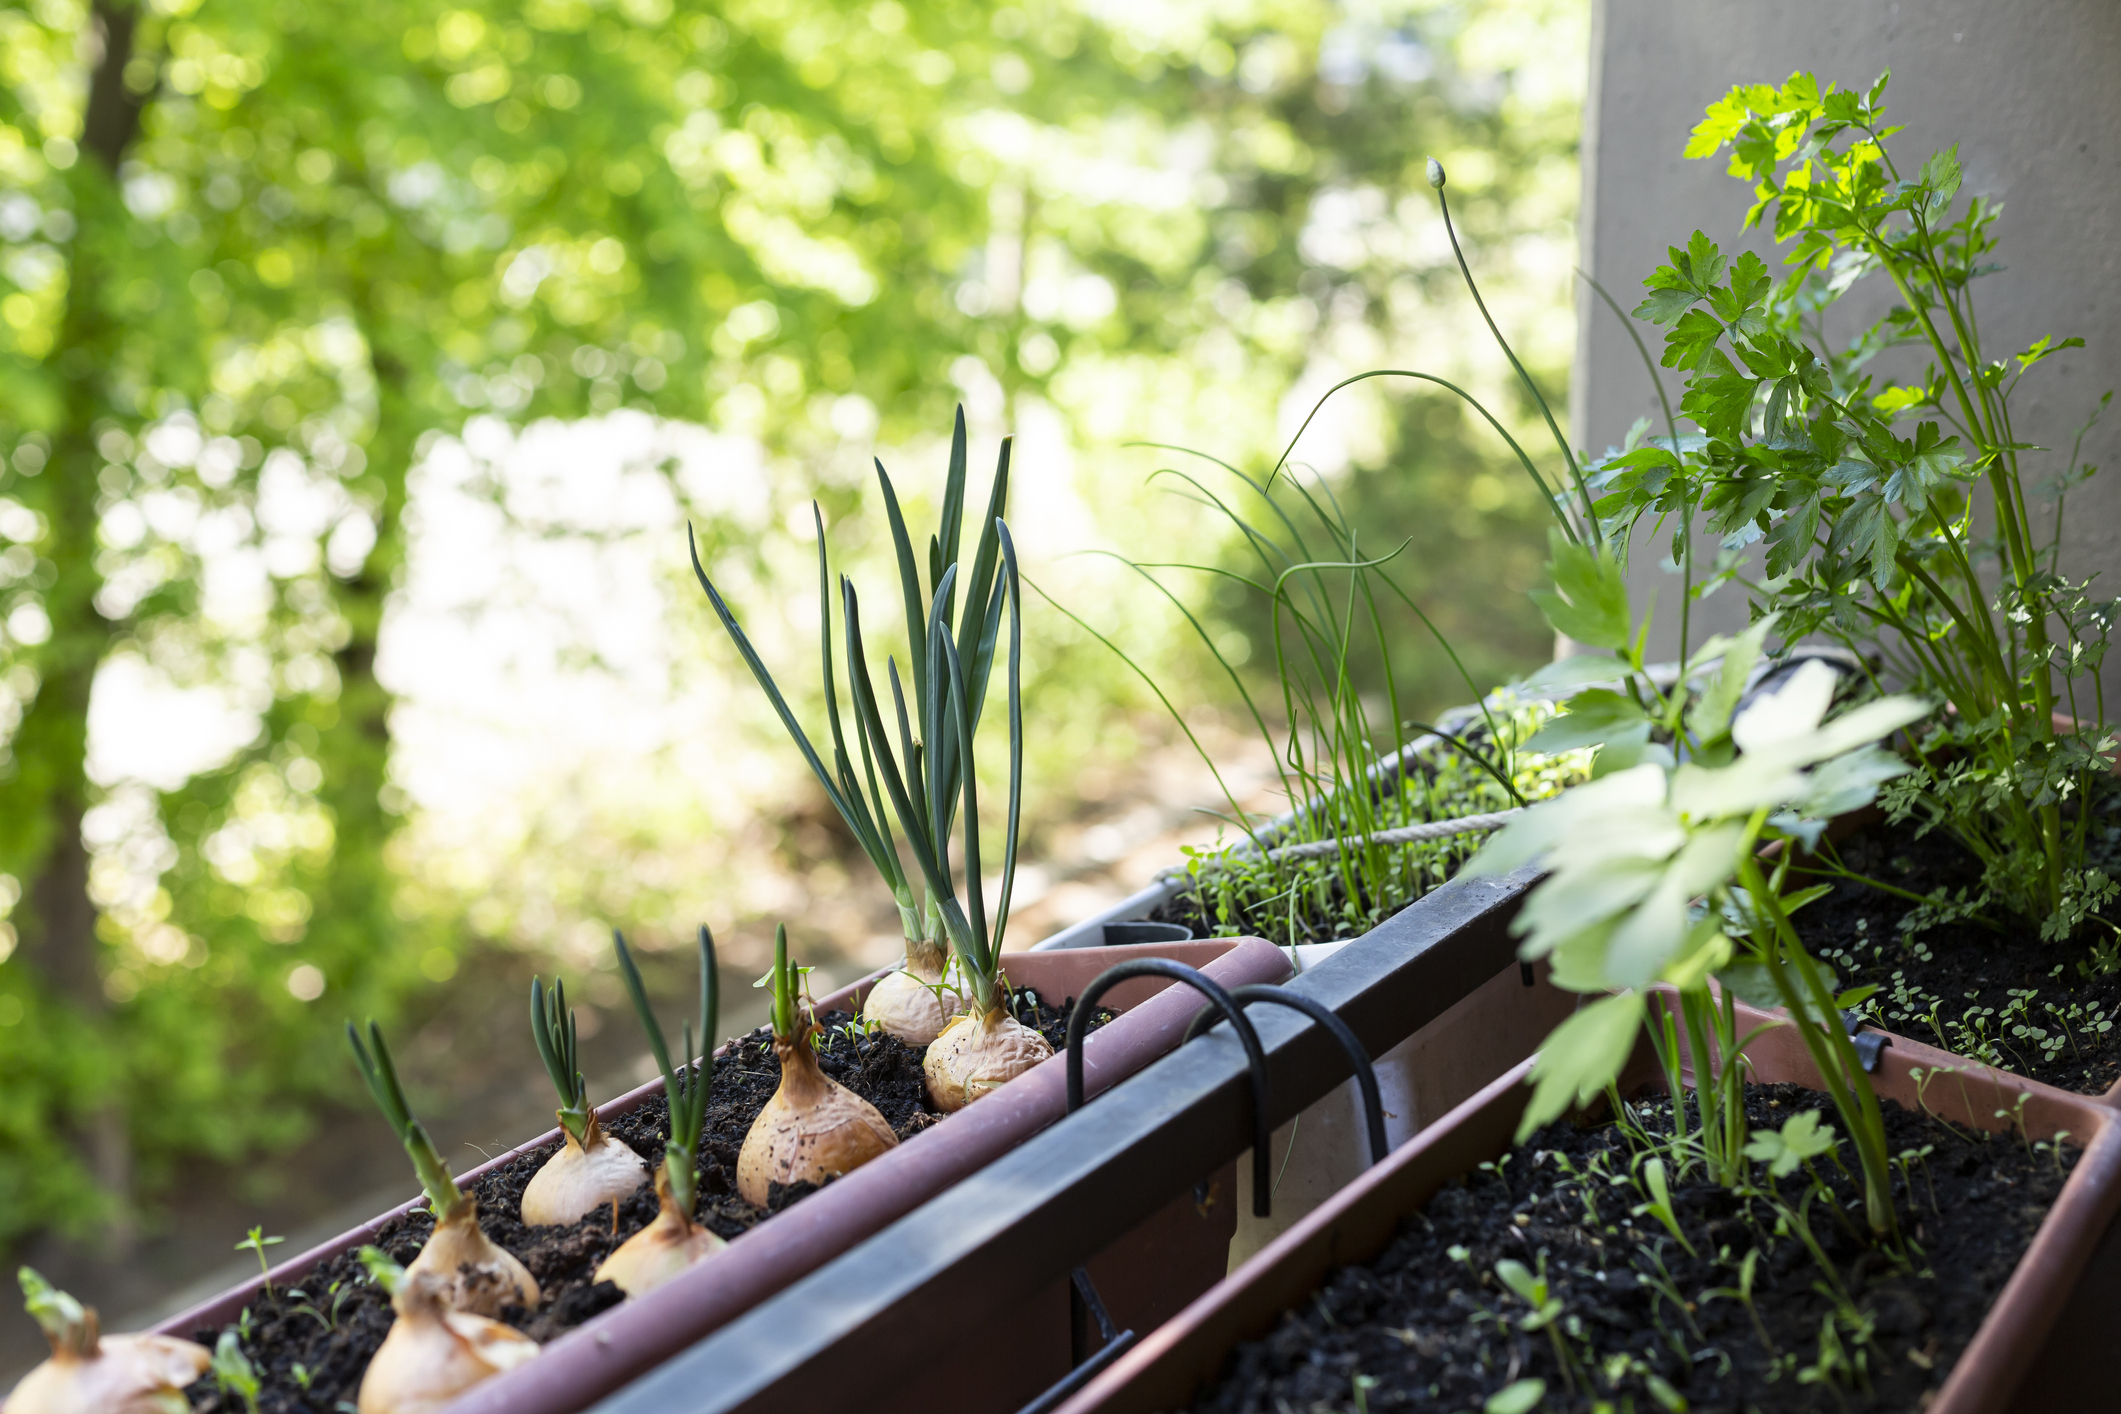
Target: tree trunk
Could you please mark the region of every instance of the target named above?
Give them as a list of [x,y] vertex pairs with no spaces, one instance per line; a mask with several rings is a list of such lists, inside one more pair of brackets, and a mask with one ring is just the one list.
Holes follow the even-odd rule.
[[141,103],[123,84],[123,71],[132,54],[134,14],[98,0],[91,15],[101,47],[91,72],[82,148],[91,161],[71,176],[78,232],[70,248],[67,303],[53,361],[60,374],[62,407],[40,500],[51,521],[47,550],[56,574],[42,598],[52,635],[33,660],[41,683],[12,744],[18,767],[10,804],[38,822],[18,837],[28,886],[21,932],[25,957],[54,1001],[78,1015],[91,1046],[104,1050],[109,1086],[78,1119],[87,1166],[117,1210],[105,1230],[120,1251],[131,1241],[131,1148],[104,987],[82,822],[90,802],[86,765],[88,714],[95,673],[111,642],[113,627],[95,606],[103,580],[96,567],[99,462],[94,427],[110,406],[102,371],[111,365],[124,330],[100,302],[113,282],[101,259],[127,218],[112,180],[138,126]]

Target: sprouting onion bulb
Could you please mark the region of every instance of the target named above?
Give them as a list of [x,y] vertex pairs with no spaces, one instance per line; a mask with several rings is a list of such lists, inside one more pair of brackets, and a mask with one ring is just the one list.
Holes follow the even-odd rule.
[[664,1079],[669,1119],[669,1138],[654,1180],[659,1204],[656,1218],[607,1257],[594,1274],[597,1281],[611,1281],[630,1296],[638,1296],[661,1285],[725,1247],[722,1239],[696,1221],[698,1148],[713,1076],[712,1042],[718,1019],[718,981],[710,932],[704,925],[698,931],[700,995],[698,1032],[686,1024],[683,1057],[693,1057],[695,1033],[704,1052],[695,1064],[681,1070],[674,1067],[639,973],[621,934],[613,932],[621,973]]
[[360,1255],[375,1282],[390,1294],[396,1318],[364,1373],[358,1396],[358,1414],[431,1414],[483,1380],[535,1357],[540,1351],[537,1342],[501,1322],[451,1308],[446,1282],[433,1271],[401,1268],[379,1249],[365,1246]]
[[771,983],[773,1046],[781,1067],[780,1085],[749,1130],[738,1159],[737,1186],[739,1195],[754,1206],[766,1206],[773,1185],[789,1186],[799,1182],[820,1183],[858,1168],[896,1145],[896,1138],[882,1114],[865,1099],[823,1074],[811,1042],[817,1028],[799,998],[800,972],[788,959],[786,926],[779,925],[776,932],[774,965],[766,980]]
[[[958,980],[945,975],[952,943],[932,891],[919,902],[890,829],[871,749],[873,743],[857,703],[851,714],[860,754],[850,752],[833,654],[832,580],[821,513],[813,502],[819,576],[822,688],[830,741],[813,743],[700,560],[697,542],[692,542],[692,567],[716,614],[809,767],[893,896],[900,913],[906,946],[904,964],[877,984],[863,1003],[862,1015],[909,1045],[927,1046],[965,1005]],[[917,716],[927,723],[944,687],[917,650],[926,641],[931,620],[958,617],[956,637],[973,648],[972,672],[982,693],[993,647],[992,593],[999,555],[994,527],[1007,506],[1012,441],[1003,438],[983,515],[973,517],[979,532],[968,576],[961,554],[967,494],[968,434],[962,406],[955,419],[938,523],[926,538],[927,574],[924,584],[915,544],[889,475],[878,460],[876,472],[896,558],[908,642],[917,648],[909,664]],[[932,757],[926,794],[940,803],[941,821],[935,832],[947,837],[957,793],[958,754],[947,743]],[[966,590],[961,612],[954,599],[957,588]]]
[[0,1414],[188,1414],[189,1405],[182,1391],[207,1371],[212,1357],[204,1347],[182,1339],[151,1334],[102,1336],[96,1313],[25,1265],[18,1272],[27,1311],[45,1331],[51,1355],[20,1381],[0,1408]]
[[596,1110],[588,1104],[586,1082],[577,1065],[577,1034],[574,1013],[566,1007],[564,984],[557,980],[549,993],[534,975],[531,988],[531,1016],[534,1042],[562,1101],[556,1115],[564,1134],[563,1147],[532,1177],[521,1198],[521,1218],[528,1225],[570,1224],[598,1209],[628,1197],[649,1181],[647,1166],[627,1144],[601,1130]]
[[[996,515],[974,563],[973,585],[986,588],[984,601],[966,603],[968,656],[962,655],[946,611],[930,615],[920,680],[935,689],[917,700],[921,739],[916,742],[896,661],[886,661],[895,719],[896,751],[871,681],[861,635],[859,601],[851,581],[841,579],[850,681],[865,755],[872,756],[962,971],[970,1004],[927,1048],[923,1069],[929,1096],[944,1112],[956,1111],[1051,1056],[1045,1038],[1017,1021],[1004,1004],[1000,963],[1018,849],[1022,789],[1021,588],[1016,555],[1007,525]],[[1009,721],[1009,792],[998,904],[990,927],[984,901],[974,747],[975,730],[988,685],[1005,600],[1009,611],[1007,694]],[[950,847],[955,816],[962,835],[963,903],[953,876]],[[955,566],[944,572],[935,597],[939,608],[953,601]]]
[[540,1298],[539,1286],[519,1260],[485,1236],[478,1223],[476,1197],[459,1189],[420,1122],[412,1116],[378,1025],[370,1020],[368,1046],[350,1021],[347,1026],[348,1038],[365,1082],[409,1154],[436,1219],[434,1231],[409,1269],[414,1272],[431,1271],[441,1279],[448,1302],[454,1308],[491,1316],[507,1305],[536,1306]]
[[863,1001],[860,1015],[909,1045],[927,1047],[964,1008],[963,988],[941,939],[908,940],[905,962],[876,983]]

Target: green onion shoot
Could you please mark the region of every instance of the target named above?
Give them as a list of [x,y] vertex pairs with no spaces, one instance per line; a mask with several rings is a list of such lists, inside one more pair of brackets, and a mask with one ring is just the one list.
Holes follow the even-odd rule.
[[799,1182],[821,1183],[857,1168],[896,1146],[897,1139],[881,1113],[866,1100],[824,1074],[811,1043],[816,1027],[800,996],[802,970],[789,961],[786,925],[777,925],[773,968],[764,981],[771,986],[773,1047],[781,1069],[780,1085],[749,1131],[737,1161],[738,1194],[754,1206],[766,1207],[773,1185],[789,1186]]
[[[613,1252],[595,1272],[596,1281],[610,1280],[630,1296],[637,1296],[668,1281],[724,1248],[724,1240],[696,1222],[698,1148],[713,1077],[712,1045],[718,1019],[718,982],[712,938],[704,925],[698,931],[700,984],[698,1030],[686,1023],[680,1068],[674,1068],[665,1038],[623,936],[614,930],[614,941],[621,973],[664,1080],[670,1128],[663,1161],[654,1174],[659,1206],[657,1218]],[[698,1063],[685,1067],[683,1059],[699,1054]],[[696,1034],[703,1054],[694,1052]]]
[[556,1114],[564,1136],[563,1147],[531,1179],[521,1198],[522,1221],[530,1225],[572,1224],[594,1211],[626,1199],[648,1181],[647,1164],[624,1142],[602,1131],[595,1108],[588,1104],[586,1081],[579,1068],[575,1015],[567,1006],[563,983],[556,979],[549,992],[535,975],[531,984],[531,1025],[537,1050],[562,1102]]
[[435,1217],[435,1229],[409,1270],[434,1272],[442,1281],[450,1306],[490,1317],[509,1304],[535,1308],[541,1298],[538,1284],[519,1260],[488,1238],[478,1225],[476,1198],[458,1187],[420,1122],[411,1113],[379,1027],[370,1020],[367,1046],[351,1021],[347,1025],[348,1040],[367,1086],[409,1155]]
[[[944,571],[924,640],[926,656],[915,679],[931,685],[925,701],[916,693],[920,733],[917,740],[896,661],[886,660],[898,745],[894,753],[871,679],[861,636],[858,599],[851,581],[841,580],[851,690],[890,801],[953,945],[970,995],[970,1008],[952,1020],[926,1050],[923,1073],[931,1099],[945,1112],[955,1112],[1052,1055],[1045,1038],[1016,1020],[1005,1005],[1000,960],[1018,850],[1022,782],[1021,591],[1017,558],[1008,526],[997,517],[990,530],[996,555],[989,560],[986,536],[971,578],[975,593],[966,606],[967,648],[948,620],[956,568]],[[997,908],[990,923],[984,900],[974,738],[998,641],[1005,599],[1009,612],[1006,689],[1009,721],[1008,799]],[[950,862],[954,818],[961,816],[963,901]]]
[[[850,712],[857,753],[851,754],[840,705],[833,651],[832,581],[821,515],[813,504],[817,536],[824,703],[831,736],[830,767],[796,718],[768,670],[692,549],[695,574],[721,622],[820,784],[891,892],[900,913],[906,948],[904,962],[870,989],[861,1014],[911,1046],[928,1046],[964,1005],[962,982],[951,965],[954,940],[932,886],[918,899],[893,837],[874,758],[882,743],[858,708]],[[1003,439],[968,577],[961,557],[967,484],[968,438],[962,407],[956,414],[939,523],[926,540],[927,584],[893,484],[879,460],[876,469],[896,557],[917,714],[924,723],[936,712],[946,689],[939,671],[930,671],[920,650],[934,620],[951,621],[958,586],[968,591],[955,631],[958,642],[975,646],[971,667],[976,700],[983,699],[994,629],[986,616],[999,557],[994,527],[1006,509],[1012,442]],[[929,792],[945,811],[939,833],[947,838],[961,761],[954,742],[945,738],[926,764],[935,779]]]

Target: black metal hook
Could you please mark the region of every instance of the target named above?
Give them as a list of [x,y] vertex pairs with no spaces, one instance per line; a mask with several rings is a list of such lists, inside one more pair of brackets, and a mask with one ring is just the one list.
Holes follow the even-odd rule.
[[[1371,1060],[1353,1032],[1335,1012],[1314,998],[1275,985],[1251,984],[1237,988],[1231,996],[1242,1007],[1257,1001],[1273,1003],[1299,1011],[1328,1031],[1348,1056],[1362,1098],[1372,1164],[1382,1162],[1389,1153],[1389,1143],[1385,1132],[1380,1092]],[[1206,1030],[1213,1017],[1204,1009],[1189,1025],[1185,1040],[1189,1041]]]
[[1067,1113],[1072,1114],[1084,1104],[1083,1041],[1096,1001],[1118,983],[1141,976],[1159,976],[1190,985],[1205,996],[1222,1019],[1230,1021],[1246,1053],[1253,1089],[1254,1146],[1254,1212],[1259,1217],[1270,1216],[1271,1184],[1269,1159],[1268,1090],[1264,1052],[1253,1027],[1229,992],[1194,968],[1164,958],[1141,958],[1119,963],[1099,975],[1083,990],[1070,1017],[1067,1038]]

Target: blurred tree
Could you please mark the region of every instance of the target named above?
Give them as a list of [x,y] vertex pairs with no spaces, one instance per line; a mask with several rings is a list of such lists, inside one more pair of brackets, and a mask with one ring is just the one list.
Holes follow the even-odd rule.
[[[408,548],[408,473],[427,446],[477,413],[515,423],[634,407],[760,437],[803,466],[840,440],[941,427],[974,359],[1019,406],[1044,398],[1100,437],[1213,429],[1255,452],[1271,441],[1275,403],[1320,361],[1386,345],[1446,278],[1437,250],[1404,244],[1425,151],[1493,153],[1490,180],[1467,179],[1463,216],[1479,241],[1567,222],[1549,192],[1573,151],[1568,101],[1520,91],[1473,5],[1422,4],[1356,21],[1322,0],[1236,0],[1110,13],[1075,4],[470,0],[447,10],[390,0],[323,11],[288,0],[41,0],[0,6],[0,585],[0,1235],[106,1220],[185,1151],[231,1156],[300,1132],[299,1098],[337,1085],[340,1056],[314,1010],[387,1012],[418,979],[445,980],[456,965],[455,916],[409,888],[391,850],[404,804],[390,778],[391,692],[375,673],[384,620]],[[166,790],[89,776],[87,720],[98,672],[131,661],[172,683],[215,686],[260,722],[251,741]],[[1485,472],[1458,423],[1406,405],[1367,463],[1414,458],[1447,496]],[[1110,673],[1078,648],[1056,648],[1042,692],[1100,697]],[[833,518],[861,497],[845,467],[779,494],[820,494]],[[1431,579],[1446,587],[1470,550],[1430,524]],[[756,545],[704,524],[708,554],[764,562]],[[1455,530],[1471,537],[1524,508],[1508,491]],[[1467,626],[1507,644],[1518,618],[1487,606]],[[1517,17],[1575,7],[1516,0]]]

